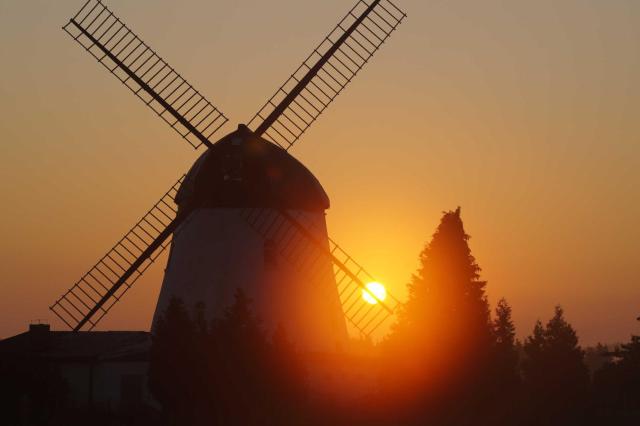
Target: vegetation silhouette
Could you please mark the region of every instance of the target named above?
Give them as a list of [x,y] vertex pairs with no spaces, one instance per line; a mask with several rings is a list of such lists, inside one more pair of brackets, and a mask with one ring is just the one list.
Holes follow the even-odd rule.
[[[603,345],[582,349],[577,334],[559,305],[545,324],[539,320],[524,341],[517,341],[510,303],[501,298],[491,312],[480,267],[471,252],[459,209],[445,212],[434,234],[420,254],[419,268],[408,283],[409,296],[389,334],[379,344],[367,339],[354,340],[344,351],[331,355],[329,363],[299,350],[282,325],[268,333],[252,310],[252,302],[242,290],[236,290],[234,301],[217,320],[206,321],[204,304],[189,306],[174,298],[155,324],[149,356],[148,387],[161,408],[138,412],[134,417],[76,410],[66,399],[68,387],[54,362],[36,348],[25,356],[8,357],[0,352],[0,384],[1,424],[14,425],[145,425],[364,425],[507,426],[640,425],[640,336],[632,336],[629,342],[613,347]],[[323,367],[336,379],[332,385],[344,391],[320,395],[317,377]],[[349,385],[349,372],[356,366],[368,376],[361,387]]]
[[[467,414],[474,416],[479,407],[478,392],[490,367],[493,336],[488,303],[485,291],[486,283],[479,278],[481,270],[470,250],[468,243],[470,237],[465,233],[460,208],[454,211],[445,212],[435,233],[420,255],[420,266],[408,285],[409,297],[399,315],[399,320],[382,345],[386,364],[393,367],[382,371],[385,389],[390,390],[392,396],[381,397],[394,406],[394,410],[404,412],[410,417],[421,419],[442,416],[447,412],[456,417]],[[455,402],[459,409],[449,409],[449,403]]]
[[585,422],[589,382],[589,375],[584,360],[584,352],[578,343],[578,337],[571,325],[565,320],[562,308],[557,306],[553,315],[544,328],[539,320],[536,324],[532,334],[524,343],[523,377],[529,403],[528,424],[577,424]]
[[287,424],[291,421],[296,421],[301,399],[305,394],[305,371],[298,359],[297,351],[286,335],[285,329],[279,326],[270,342],[250,306],[252,301],[240,290],[236,290],[234,303],[226,310],[223,317],[208,324],[204,319],[204,304],[197,305],[192,319],[182,300],[173,298],[156,324],[152,342],[149,371],[149,386],[153,395],[161,404],[169,425],[220,425]]
[[280,326],[269,340],[251,310],[251,302],[241,290],[236,293],[235,302],[221,319],[207,325],[203,319],[204,306],[196,307],[193,319],[179,300],[173,300],[156,326],[150,371],[150,386],[173,424],[410,425],[551,425],[640,424],[640,336],[610,352],[603,344],[590,350],[591,357],[600,359],[592,380],[576,333],[559,305],[545,325],[540,320],[523,343],[517,340],[511,307],[505,299],[500,299],[491,315],[480,268],[469,247],[459,208],[444,213],[439,226],[420,254],[420,265],[408,284],[409,296],[389,334],[378,345],[368,340],[353,341],[343,358],[374,354],[374,387],[360,398],[317,402],[303,358]]
[[594,374],[593,385],[595,393],[595,408],[598,414],[607,418],[611,424],[640,424],[640,336],[633,335],[628,343],[622,345],[613,352],[608,354],[612,357]]

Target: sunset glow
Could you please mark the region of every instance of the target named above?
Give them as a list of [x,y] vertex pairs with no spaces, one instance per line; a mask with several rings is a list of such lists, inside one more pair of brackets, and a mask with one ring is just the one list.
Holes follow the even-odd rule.
[[366,285],[366,289],[362,289],[362,296],[365,301],[370,304],[376,304],[380,301],[384,301],[386,297],[387,293],[385,287],[381,283],[377,282],[371,282]]
[[[371,62],[290,152],[317,177],[332,202],[327,214],[328,234],[385,285],[388,293],[403,302],[421,250],[432,234],[443,210],[464,207],[474,255],[482,267],[489,300],[494,305],[503,295],[512,305],[521,340],[540,317],[560,303],[568,310],[584,344],[627,340],[637,327],[639,293],[636,277],[640,199],[637,194],[640,123],[634,113],[638,97],[640,2],[396,2],[410,16]],[[0,160],[3,177],[0,192],[6,206],[0,228],[5,243],[0,249],[3,273],[0,339],[22,333],[31,318],[46,318],[54,329],[67,329],[47,308],[132,227],[202,153],[192,149],[62,31],[60,27],[85,3],[78,0],[60,7],[52,2],[2,2],[0,24],[5,60],[0,86],[3,133],[7,135]],[[132,2],[108,0],[104,2],[197,89],[231,119],[217,136],[222,136],[253,116],[354,2],[332,0],[325,2],[216,2]],[[96,330],[149,330],[170,251],[166,249],[118,304],[117,315],[106,315]],[[194,55],[189,39],[211,54]],[[143,4],[153,4],[153,19]],[[385,335],[385,322],[374,340]],[[250,44],[265,39],[258,50]],[[219,68],[220,60],[234,66]]]

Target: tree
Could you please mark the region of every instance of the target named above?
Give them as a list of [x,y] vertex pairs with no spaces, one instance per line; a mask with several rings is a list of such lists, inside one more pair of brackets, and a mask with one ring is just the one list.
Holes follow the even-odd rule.
[[630,425],[640,424],[640,336],[632,335],[630,342],[620,345],[616,351],[606,353],[611,358],[594,376],[594,384],[596,399],[596,404],[601,415],[601,421],[609,424]]
[[272,402],[271,413],[273,420],[273,424],[282,425],[303,423],[300,420],[308,408],[306,403],[307,391],[307,370],[294,344],[289,337],[284,326],[280,323],[272,335],[269,366],[271,385],[276,393],[273,397]]
[[422,343],[421,349],[436,348],[448,359],[456,359],[463,363],[488,352],[491,340],[491,332],[489,316],[489,307],[485,293],[486,282],[480,279],[481,270],[471,252],[468,243],[470,236],[466,235],[459,209],[453,211],[445,212],[431,241],[420,254],[420,266],[408,285],[409,297],[401,313],[401,318],[396,330],[411,335],[411,339]]
[[504,298],[499,300],[495,310],[495,317],[492,323],[492,327],[494,342],[494,349],[492,357],[492,369],[491,380],[496,393],[502,397],[513,397],[520,382],[519,365],[519,357],[516,339],[516,330],[512,318],[512,309]]
[[543,328],[541,322],[537,322],[532,334],[525,343],[524,348],[526,357],[523,366],[524,379],[531,405],[528,419],[534,424],[571,424],[579,419],[584,413],[589,383],[589,374],[584,362],[584,353],[579,345],[577,334],[571,325],[565,320],[562,308],[557,306],[554,315]]
[[492,349],[492,334],[488,301],[485,292],[486,282],[480,279],[481,270],[469,247],[469,236],[465,232],[460,210],[444,212],[437,230],[419,256],[419,267],[408,285],[409,298],[401,309],[398,320],[383,345],[383,351],[388,360],[382,365],[394,365],[393,370],[381,368],[385,389],[393,389],[402,404],[411,404],[417,410],[421,411],[420,417],[433,419],[435,410],[440,412],[461,413],[460,407],[463,402],[468,408],[467,412],[476,413],[480,404],[479,400],[486,394],[479,389],[486,384],[490,356]]
[[166,419],[170,424],[181,425],[191,425],[195,420],[195,399],[199,396],[197,383],[201,380],[200,369],[202,365],[202,354],[197,345],[195,325],[182,301],[176,298],[172,298],[164,313],[158,318],[152,337],[152,345],[150,350],[149,377],[149,388],[153,396],[161,405],[166,414]]
[[270,399],[268,357],[269,353],[268,342],[259,320],[251,309],[251,301],[242,290],[237,289],[234,296],[234,303],[227,308],[222,318],[213,321],[209,337],[209,360],[208,379],[211,398],[209,403],[217,405],[215,416],[220,424],[258,424],[260,418],[264,417],[271,405]]
[[259,320],[251,308],[251,301],[242,290],[237,290],[232,305],[227,308],[221,318],[215,318],[209,326],[205,319],[205,305],[199,302],[190,312],[179,299],[172,299],[155,326],[150,357],[149,383],[152,394],[162,404],[168,423],[178,425],[285,425],[295,421],[302,415],[303,404],[306,394],[305,371],[296,351],[294,343],[289,340],[284,329],[280,326],[275,332],[272,342],[268,340]]

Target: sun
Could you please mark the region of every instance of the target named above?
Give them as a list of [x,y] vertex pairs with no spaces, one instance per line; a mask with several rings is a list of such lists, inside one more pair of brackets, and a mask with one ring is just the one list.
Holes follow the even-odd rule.
[[377,282],[371,282],[366,285],[366,291],[364,288],[362,291],[362,296],[365,301],[370,304],[376,304],[380,301],[384,301],[387,295],[386,289],[381,283]]

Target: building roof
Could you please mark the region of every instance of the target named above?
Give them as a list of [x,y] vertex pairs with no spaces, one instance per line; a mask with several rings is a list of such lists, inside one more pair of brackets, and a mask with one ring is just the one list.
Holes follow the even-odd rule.
[[278,146],[253,134],[246,126],[240,125],[238,130],[224,137],[205,152],[194,164],[188,173],[176,197],[176,201],[181,207],[194,202],[197,206],[214,207],[279,207],[289,209],[313,211],[322,211],[329,208],[329,198],[317,179],[308,169],[286,151]]
[[109,361],[142,359],[146,359],[151,343],[151,336],[149,332],[139,331],[96,331],[84,332],[62,331],[50,331],[49,326],[44,324],[36,324],[31,326],[29,331],[0,341],[0,357],[25,356],[35,356],[62,361],[93,360]]

